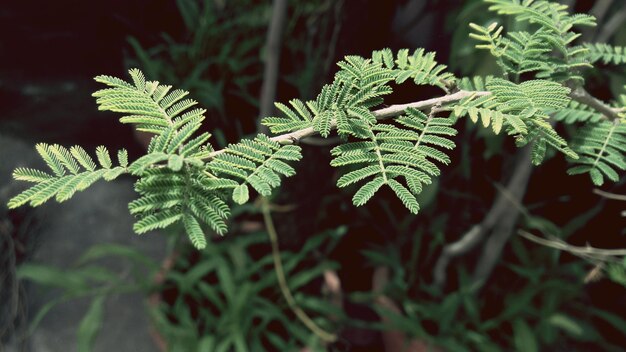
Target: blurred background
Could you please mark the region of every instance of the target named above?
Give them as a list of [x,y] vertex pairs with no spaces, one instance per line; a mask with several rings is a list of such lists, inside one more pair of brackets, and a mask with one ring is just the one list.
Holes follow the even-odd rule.
[[[510,206],[484,238],[502,238],[500,250],[488,252],[482,242],[462,253],[450,255],[450,245],[483,220],[514,175],[524,169],[512,140],[460,120],[451,164],[443,169],[442,176],[420,195],[421,213],[413,217],[395,197],[379,196],[363,207],[352,207],[350,193],[335,188],[338,170],[329,167],[331,142],[315,139],[303,144],[304,161],[297,165],[298,174],[273,195],[274,215],[289,283],[299,305],[322,327],[338,334],[337,342],[323,346],[312,332],[298,322],[279,292],[264,224],[256,202],[234,208],[230,233],[199,254],[177,230],[135,236],[126,204],[135,197],[132,177],[95,185],[66,203],[8,210],[5,203],[25,186],[10,179],[14,167],[41,167],[33,146],[38,142],[79,145],[90,151],[103,144],[113,150],[127,148],[131,161],[144,153],[145,139],[117,121],[118,116],[98,111],[91,93],[101,88],[92,77],[103,74],[125,78],[127,69],[139,67],[147,78],[187,90],[208,111],[205,126],[216,149],[256,133],[265,68],[274,47],[268,45],[268,27],[283,2],[285,19],[277,23],[280,30],[275,101],[285,102],[292,98],[313,99],[336,72],[335,63],[346,55],[370,56],[374,49],[424,48],[458,76],[497,74],[497,66],[486,52],[476,52],[467,36],[469,22],[486,25],[494,21],[514,26],[511,19],[498,18],[482,1],[290,0],[286,1],[220,0],[43,1],[25,0],[2,3],[0,13],[0,293],[0,351],[305,351],[384,351],[394,339],[411,345],[412,350],[479,351],[621,351],[626,345],[626,265],[607,269],[592,261],[538,245],[513,234],[520,227],[563,239],[572,245],[611,248],[626,248],[624,202],[600,196],[586,176],[567,176],[564,157],[557,155],[526,174],[517,203]],[[626,45],[626,2],[622,0],[564,1],[576,11],[597,15],[599,27],[582,33],[583,40]],[[611,100],[626,83],[626,66],[601,67],[587,73],[587,89],[600,99]],[[385,104],[404,103],[434,97],[436,89],[398,85]],[[601,190],[619,195],[625,192],[623,176],[620,181]]]

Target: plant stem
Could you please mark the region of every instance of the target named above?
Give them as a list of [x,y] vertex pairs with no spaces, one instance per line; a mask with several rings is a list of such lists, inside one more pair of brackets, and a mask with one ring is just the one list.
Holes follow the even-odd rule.
[[571,87],[572,89],[569,95],[572,99],[576,101],[584,104],[590,107],[603,114],[608,120],[613,121],[619,120],[621,118],[618,114],[622,110],[613,108],[593,96],[582,87]]
[[626,201],[626,195],[622,195],[613,193],[606,192],[602,190],[598,189],[594,189],[593,192],[594,193],[606,198],[614,200],[625,201]]
[[265,197],[261,197],[261,208],[272,249],[272,255],[276,274],[281,291],[290,308],[296,316],[306,327],[323,341],[326,342],[333,342],[337,340],[337,336],[322,329],[298,306],[288,286],[281,259],[279,250],[277,233],[272,219],[269,201]]
[[626,256],[626,249],[601,249],[588,246],[574,246],[566,243],[556,238],[551,240],[545,239],[534,235],[528,232],[522,230],[518,230],[519,235],[529,240],[542,245],[560,250],[566,251],[575,255],[584,256],[597,257],[594,259],[600,259],[604,257],[622,256]]

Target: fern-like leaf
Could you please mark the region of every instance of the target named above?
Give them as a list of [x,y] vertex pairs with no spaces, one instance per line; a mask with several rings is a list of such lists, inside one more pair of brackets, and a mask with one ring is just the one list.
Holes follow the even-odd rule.
[[584,14],[578,14],[570,15],[567,10],[568,6],[548,1],[492,0],[486,0],[490,5],[489,10],[497,12],[499,14],[514,15],[517,21],[525,21],[536,24],[557,34],[567,34],[573,26],[595,26],[595,17]]
[[235,180],[232,198],[237,204],[242,204],[248,201],[249,197],[248,185],[252,186],[260,195],[269,196],[273,188],[278,187],[281,183],[280,176],[288,177],[295,174],[295,170],[284,161],[296,161],[301,159],[301,147],[292,145],[281,145],[261,133],[253,140],[243,140],[236,144],[229,145],[222,154],[217,155],[207,166],[210,171],[219,177],[228,177]]
[[[595,17],[584,14],[569,14],[566,6],[551,1],[486,0],[490,5],[489,9],[498,13],[513,16],[517,21],[528,22],[539,27],[533,32],[512,32],[505,35],[494,25],[486,28],[476,25],[471,25],[476,32],[469,36],[482,42],[476,48],[489,49],[505,73],[513,73],[517,78],[521,74],[529,72],[536,72],[536,78],[549,78],[560,81],[573,80],[583,81],[583,77],[577,72],[579,68],[590,67],[588,56],[588,47],[571,45],[580,35],[572,31],[573,26],[595,26]],[[555,56],[553,52],[560,53]]]
[[200,249],[207,245],[201,223],[205,224],[218,234],[224,234],[227,230],[226,220],[230,213],[230,209],[223,199],[223,192],[237,186],[227,180],[214,179],[203,173],[201,168],[186,168],[175,171],[168,168],[148,169],[135,184],[136,191],[140,194],[139,198],[129,203],[129,211],[138,218],[134,226],[134,231],[140,234],[157,229],[165,228],[182,221],[186,232],[193,245]]
[[591,63],[595,63],[601,60],[604,64],[608,64],[619,65],[626,64],[626,47],[620,46],[614,46],[604,43],[585,43],[584,46],[588,51],[586,55],[588,56]]
[[568,170],[568,174],[574,174],[589,173],[594,184],[598,186],[603,185],[605,177],[614,182],[618,181],[620,177],[618,172],[626,170],[626,125],[618,120],[614,122],[604,121],[596,123],[589,123],[580,130],[574,140],[573,149],[580,155],[579,159],[574,162],[579,165],[573,167]]
[[[337,187],[346,187],[370,179],[356,191],[353,197],[353,204],[359,206],[367,203],[378,190],[385,184],[390,187],[410,212],[416,213],[420,210],[415,196],[422,191],[422,184],[430,184],[433,177],[439,175],[440,170],[432,161],[448,164],[451,160],[440,148],[451,149],[456,146],[448,137],[454,136],[458,132],[452,127],[453,119],[428,116],[416,109],[408,109],[405,115],[396,120],[405,128],[400,128],[390,124],[362,125],[367,132],[364,141],[345,143],[334,148],[331,152],[335,158],[331,161],[331,166],[347,166],[358,168],[344,174],[337,182]],[[397,180],[403,178],[406,186]]]
[[175,90],[170,92],[171,86],[161,85],[155,81],[146,81],[142,72],[137,69],[128,70],[134,84],[125,82],[118,78],[107,76],[96,76],[95,80],[110,87],[93,93],[100,110],[129,114],[120,118],[120,122],[134,124],[138,130],[161,135],[177,123],[182,124],[193,119],[204,120],[205,109],[186,111],[198,103],[194,100],[185,98],[189,93],[182,90]]
[[[82,147],[76,146],[69,149],[56,144],[52,145],[41,143],[36,146],[37,151],[50,168],[53,174],[38,170],[27,168],[17,168],[12,175],[15,179],[34,183],[36,184],[11,199],[8,203],[8,208],[15,208],[28,203],[32,206],[37,206],[42,204],[53,197],[59,202],[63,202],[69,199],[78,191],[82,191],[98,180],[103,179],[109,181],[128,171],[125,166],[113,167],[107,150],[102,145],[96,149],[101,168],[98,169],[93,160]],[[126,154],[125,150],[119,153]]]
[[568,104],[566,107],[549,111],[549,113],[555,121],[561,121],[567,124],[572,124],[578,122],[588,122],[595,123],[600,121],[604,119],[604,115],[600,113],[596,110],[586,105],[572,100]]
[[411,55],[408,49],[403,49],[399,50],[395,59],[394,59],[392,52],[388,49],[373,52],[373,62],[392,70],[396,83],[402,83],[411,78],[416,85],[431,85],[439,87],[445,90],[451,85],[454,80],[454,76],[449,72],[445,72],[446,66],[435,62],[435,52],[427,52],[423,49],[417,49]]

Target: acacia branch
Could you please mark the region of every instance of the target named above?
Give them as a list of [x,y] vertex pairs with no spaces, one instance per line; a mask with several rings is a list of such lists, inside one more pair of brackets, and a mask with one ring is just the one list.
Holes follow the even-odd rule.
[[620,109],[615,109],[598,99],[593,96],[582,87],[576,87],[571,90],[569,97],[578,102],[586,105],[594,109],[604,115],[607,119],[611,121],[615,121],[620,119],[618,113],[623,111]]
[[[413,108],[423,110],[431,108],[434,106],[458,101],[465,98],[472,96],[478,97],[491,94],[490,92],[484,91],[469,91],[461,90],[456,93],[420,101],[404,104],[398,104],[389,106],[372,112],[377,119],[382,120],[398,116],[402,114],[409,108]],[[313,127],[308,127],[303,129],[288,133],[269,138],[281,144],[296,144],[303,139],[318,134]],[[211,159],[218,155],[223,153],[225,149],[212,152],[204,159]],[[331,129],[336,129],[336,122],[334,119],[331,123]]]
[[[398,104],[389,106],[372,112],[378,120],[382,120],[395,117],[401,115],[409,108],[425,110],[441,105],[458,101],[471,96],[479,97],[491,94],[491,92],[485,91],[472,91],[460,90],[455,93],[420,101],[404,104]],[[571,90],[569,96],[574,100],[589,106],[606,116],[611,122],[620,118],[619,113],[624,110],[613,108],[594,97],[582,87],[576,87]],[[281,144],[298,144],[302,139],[319,134],[312,126],[306,128],[272,137],[270,139]],[[203,160],[211,159],[225,152],[225,148],[211,153]],[[331,129],[336,129],[336,120],[331,120]]]

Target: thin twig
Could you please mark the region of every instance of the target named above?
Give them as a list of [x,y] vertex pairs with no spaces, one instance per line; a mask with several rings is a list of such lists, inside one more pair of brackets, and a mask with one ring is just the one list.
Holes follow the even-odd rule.
[[607,42],[614,33],[623,25],[626,20],[626,6],[621,6],[619,10],[606,22],[601,31],[597,36],[597,41],[602,43]]
[[266,227],[271,244],[272,250],[272,255],[275,269],[281,291],[290,308],[296,316],[306,327],[323,341],[329,343],[337,340],[337,336],[322,329],[298,306],[288,286],[280,255],[278,244],[278,236],[271,216],[271,212],[269,202],[266,198],[262,197],[261,202],[261,207]]
[[483,219],[481,223],[475,225],[457,241],[446,245],[436,263],[433,275],[436,287],[442,288],[446,281],[446,270],[451,260],[472,250],[477,245],[492,231],[492,235],[486,245],[491,249],[485,249],[475,272],[475,282],[483,282],[490,273],[492,268],[500,254],[503,245],[502,241],[506,242],[512,229],[506,230],[516,221],[519,210],[516,206],[511,207],[511,204],[522,199],[531,173],[530,162],[530,148],[525,148],[522,154],[516,162],[511,179],[505,188],[497,196],[493,204]]
[[513,233],[514,227],[516,223],[522,207],[521,202],[525,194],[528,183],[533,170],[531,162],[531,148],[529,146],[524,149],[518,157],[511,181],[508,183],[506,188],[500,189],[498,200],[502,199],[504,209],[499,217],[497,222],[492,231],[491,235],[483,247],[479,262],[476,266],[473,277],[475,287],[479,288],[486,282],[498,261],[505,245]]
[[582,87],[576,87],[571,90],[569,95],[572,99],[576,101],[584,104],[591,107],[597,111],[603,114],[608,120],[614,121],[620,119],[618,113],[623,110],[613,108],[605,103],[596,98],[589,93]]
[[522,230],[518,230],[518,234],[527,239],[536,243],[549,247],[565,251],[577,255],[588,257],[602,258],[603,257],[616,257],[626,256],[626,249],[601,249],[588,246],[574,246],[566,243],[560,239],[554,238],[549,240],[534,235],[528,232]]
[[600,190],[601,189],[593,189],[593,193],[609,199],[622,201],[626,201],[626,195],[622,195],[608,192]]
[[260,124],[261,118],[272,114],[273,106],[276,96],[276,88],[279,71],[281,44],[282,33],[286,16],[287,6],[287,0],[273,0],[272,15],[267,34],[265,50],[265,63],[263,81],[261,91],[258,125],[258,131],[262,133],[267,133],[267,127]]
[[[602,24],[607,11],[611,6],[614,0],[597,0],[592,8],[589,12],[589,14],[595,17],[598,24]],[[585,42],[594,42],[594,35],[598,32],[597,28],[590,27],[586,27],[581,31],[582,35],[581,39]]]

